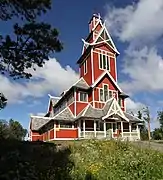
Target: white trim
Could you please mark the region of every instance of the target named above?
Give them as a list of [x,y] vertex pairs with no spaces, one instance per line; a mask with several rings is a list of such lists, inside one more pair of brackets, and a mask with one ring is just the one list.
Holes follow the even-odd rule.
[[81,116],[84,116],[87,110],[91,104],[88,104],[85,108],[85,109],[82,114]]
[[[100,70],[105,70],[106,70],[110,72],[110,68],[111,70],[110,65],[110,56],[106,54],[102,53],[98,53],[98,64],[99,62],[98,66]],[[106,59],[106,69],[104,68],[104,64],[103,57],[104,55]],[[101,58],[101,54],[102,56],[102,69],[100,66],[101,62],[100,64]],[[108,67],[108,63],[109,65],[109,69],[107,69]]]
[[102,29],[103,26],[101,21],[102,20],[98,18],[98,20],[96,24],[92,29],[93,32],[100,23]]
[[109,33],[108,34],[108,30],[106,28],[105,23],[103,24],[104,26],[104,28],[113,46],[118,54],[120,54],[115,45]]
[[115,58],[116,56],[114,55],[116,54],[109,51],[104,50],[97,47],[97,48],[92,51],[95,53],[99,53],[103,52],[110,56],[111,57]]
[[113,78],[107,70],[105,70],[96,80],[94,83],[95,84],[90,85],[92,86],[93,89],[99,81],[107,74],[112,81],[120,92],[123,92]]
[[70,106],[67,106],[68,110],[69,110],[73,117],[75,117],[70,108],[68,107]]
[[93,85],[94,81],[94,65],[93,61],[94,61],[93,57],[94,53],[93,55],[93,50],[91,48],[91,61],[92,73],[91,72],[92,76],[92,82],[91,82]]
[[68,140],[78,140],[78,138],[52,138],[54,139],[50,139],[50,141],[59,140],[67,141]]
[[54,135],[54,139],[56,136],[56,121],[54,121],[54,131],[53,129]]
[[49,120],[53,118],[51,117],[49,117],[37,116],[32,115],[29,117],[34,118],[36,118],[40,119],[38,118],[43,119],[49,119]]
[[92,100],[93,104],[93,107],[95,107],[95,100],[94,102],[95,98],[94,93],[94,89],[92,89],[92,98],[93,102]]
[[74,105],[74,117],[76,117],[76,101],[77,103],[76,98],[76,90],[75,88],[74,95],[74,100],[75,98]]
[[85,137],[85,119],[83,119],[83,129],[84,139]]
[[84,66],[83,70],[84,68],[84,75],[86,75],[88,71],[87,66],[87,58],[83,63],[83,68]]
[[116,80],[115,80],[117,83],[117,61],[116,57],[114,57],[115,69],[116,76]]
[[[114,114],[117,114],[118,115],[128,122],[129,122],[129,121],[128,117],[127,119],[123,112],[121,108],[115,98],[114,99],[111,105],[109,110],[108,111],[107,116],[106,114],[103,118],[102,116],[102,120],[103,120],[109,117]],[[111,110],[113,110],[112,114],[111,111]]]
[[[113,47],[106,41],[108,40],[105,40],[101,42],[100,43],[104,42],[108,44],[109,46],[110,48],[111,46],[111,50],[112,49],[119,55],[120,54],[115,46],[115,45],[112,40],[112,39],[107,30],[105,26],[105,25],[104,23],[101,29],[96,38],[92,44],[94,45],[98,45],[97,44],[96,42],[104,30],[105,30],[106,34],[108,35],[109,39],[111,42],[113,46]],[[98,42],[98,44],[99,44],[99,43]],[[90,43],[90,45],[91,45],[91,44]]]
[[96,138],[96,120],[94,120],[94,135]]

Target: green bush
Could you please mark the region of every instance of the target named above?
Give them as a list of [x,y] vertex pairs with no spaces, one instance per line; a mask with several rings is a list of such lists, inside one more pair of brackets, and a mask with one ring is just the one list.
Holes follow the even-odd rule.
[[142,180],[159,180],[163,179],[163,154],[153,150],[141,149],[128,143],[129,142],[111,141],[86,140],[84,141],[64,142],[64,147],[59,150],[56,147],[53,143],[33,142],[5,141],[0,141],[0,180]]
[[0,180],[56,180],[54,179],[63,180],[71,180],[70,173],[69,173],[72,168],[73,164],[69,159],[70,151],[68,148],[61,151],[57,151],[56,147],[54,144],[39,142],[27,142],[8,140],[2,141],[1,139],[0,144]]
[[73,179],[77,180],[81,180],[86,179],[89,175],[88,179],[105,180],[138,180],[136,179],[143,180],[157,180],[163,178],[163,154],[152,150],[140,149],[136,147],[124,142],[114,141],[91,141],[85,142],[85,141],[79,145],[76,142],[74,146],[71,146],[71,150],[72,152],[71,157],[75,163],[75,164],[71,172]]

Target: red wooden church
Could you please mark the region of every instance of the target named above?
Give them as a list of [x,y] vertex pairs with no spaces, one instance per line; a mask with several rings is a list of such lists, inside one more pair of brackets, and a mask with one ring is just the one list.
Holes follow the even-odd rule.
[[140,140],[140,132],[139,125],[141,120],[127,113],[125,101],[128,96],[121,89],[117,83],[117,72],[116,59],[119,53],[105,26],[99,15],[94,14],[89,23],[89,30],[90,32],[88,36],[83,42],[83,48],[81,56],[78,60],[80,79],[70,87],[70,88],[62,93],[60,97],[53,97],[49,95],[48,113],[44,117],[36,116],[31,116],[29,137],[31,141],[42,140],[42,141],[61,140],[84,139],[90,139],[94,138],[101,139],[121,138],[123,140],[127,139],[132,140]]

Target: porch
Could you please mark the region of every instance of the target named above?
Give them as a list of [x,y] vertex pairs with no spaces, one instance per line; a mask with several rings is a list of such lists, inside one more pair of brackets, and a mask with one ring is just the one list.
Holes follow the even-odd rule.
[[133,141],[136,140],[140,140],[140,131],[137,123],[133,122],[119,121],[115,121],[111,119],[108,119],[103,121],[99,120],[79,120],[78,131],[78,135],[79,139],[117,139]]

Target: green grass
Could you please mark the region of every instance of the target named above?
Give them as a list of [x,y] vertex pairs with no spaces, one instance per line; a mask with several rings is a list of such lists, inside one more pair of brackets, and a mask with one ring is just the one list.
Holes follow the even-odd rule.
[[[0,141],[0,179],[7,180],[19,179],[26,180],[58,180],[126,180],[159,180],[163,179],[163,154],[159,152],[151,150],[143,149],[125,142],[113,141],[84,140],[82,141],[63,141],[50,143],[46,143],[34,142],[36,143],[26,142]],[[64,148],[58,151],[54,143],[61,144]]]
[[85,177],[89,175],[92,179],[103,180],[107,179],[116,180],[138,180],[136,179],[143,180],[154,180],[163,179],[163,154],[156,151],[138,148],[128,143],[112,141],[86,141],[88,142],[75,143],[71,148],[71,159],[76,163],[72,170],[71,174],[75,180],[85,179]]

